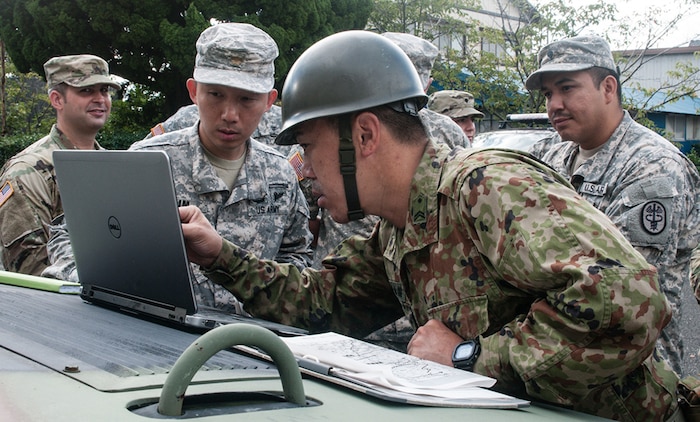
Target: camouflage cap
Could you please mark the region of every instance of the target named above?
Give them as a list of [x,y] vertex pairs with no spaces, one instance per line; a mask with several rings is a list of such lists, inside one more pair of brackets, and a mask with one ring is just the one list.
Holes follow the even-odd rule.
[[258,93],[266,93],[272,91],[274,84],[274,60],[278,55],[278,48],[274,40],[267,33],[252,25],[241,23],[221,23],[208,28],[201,33],[196,43],[197,52],[193,77],[197,82],[229,86]]
[[541,49],[538,55],[539,69],[531,74],[526,81],[525,85],[528,90],[536,90],[541,88],[542,73],[553,72],[571,72],[585,70],[594,67],[605,68],[617,73],[617,69],[608,43],[602,38],[595,36],[578,36],[553,42]]
[[397,45],[404,51],[411,61],[416,69],[421,79],[424,88],[426,88],[430,80],[430,74],[435,60],[439,51],[435,45],[425,39],[406,33],[386,32],[381,35],[389,39]]
[[429,98],[427,107],[431,110],[454,119],[471,116],[478,118],[483,118],[485,114],[475,109],[475,103],[473,95],[465,91],[449,90],[444,90],[433,93]]
[[44,68],[47,81],[47,87],[50,89],[62,83],[75,87],[83,87],[98,84],[107,84],[118,90],[121,86],[111,78],[107,62],[98,56],[84,54],[82,55],[73,55],[53,57],[44,64]]

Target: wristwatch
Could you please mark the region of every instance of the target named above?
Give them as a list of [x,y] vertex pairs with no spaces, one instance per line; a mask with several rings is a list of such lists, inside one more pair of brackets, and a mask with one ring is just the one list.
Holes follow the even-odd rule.
[[476,338],[464,341],[457,345],[453,351],[452,360],[454,367],[463,370],[472,371],[474,365],[480,353],[481,349],[478,337]]

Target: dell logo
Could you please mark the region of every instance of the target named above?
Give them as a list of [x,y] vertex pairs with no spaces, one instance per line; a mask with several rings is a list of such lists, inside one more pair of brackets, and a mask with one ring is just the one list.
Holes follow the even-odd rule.
[[121,237],[122,232],[121,230],[121,226],[117,218],[113,216],[110,216],[108,220],[108,228],[113,237],[117,238],[117,239]]

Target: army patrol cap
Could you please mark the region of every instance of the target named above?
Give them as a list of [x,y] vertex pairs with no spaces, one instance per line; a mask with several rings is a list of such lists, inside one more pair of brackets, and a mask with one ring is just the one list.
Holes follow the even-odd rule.
[[484,114],[476,109],[473,95],[465,91],[449,90],[442,90],[434,93],[430,96],[427,106],[430,110],[447,116],[454,119],[472,116],[479,118],[483,118]]
[[386,32],[381,35],[389,39],[401,48],[409,58],[418,72],[424,87],[427,87],[430,80],[430,75],[435,60],[439,51],[435,45],[425,39],[406,33]]
[[539,69],[531,74],[526,81],[526,88],[531,91],[541,89],[542,74],[549,72],[573,72],[598,67],[610,70],[617,74],[618,72],[608,43],[602,38],[594,36],[578,36],[553,42],[543,48],[538,55]]
[[273,38],[260,29],[252,25],[243,23],[221,23],[208,28],[201,33],[196,43],[196,56],[193,77],[197,82],[209,84],[223,85],[258,93],[268,93],[274,88],[274,61],[278,54],[278,48]]
[[97,56],[84,54],[85,55],[73,55],[54,57],[50,59],[44,64],[44,68],[47,81],[48,90],[62,83],[75,87],[82,87],[100,84],[108,84],[116,89],[120,89],[120,85],[111,78],[107,62],[103,59]]

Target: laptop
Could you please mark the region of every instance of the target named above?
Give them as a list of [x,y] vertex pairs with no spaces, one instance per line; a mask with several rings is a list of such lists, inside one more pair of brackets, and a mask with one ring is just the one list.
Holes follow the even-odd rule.
[[228,313],[214,308],[197,305],[193,289],[194,275],[186,255],[169,158],[164,151],[109,151],[57,150],[52,153],[67,226],[82,289],[80,295],[87,302],[119,308],[126,311],[154,317],[190,327],[208,329],[224,324],[244,322],[260,325],[282,335],[304,335],[305,330],[256,318]]

